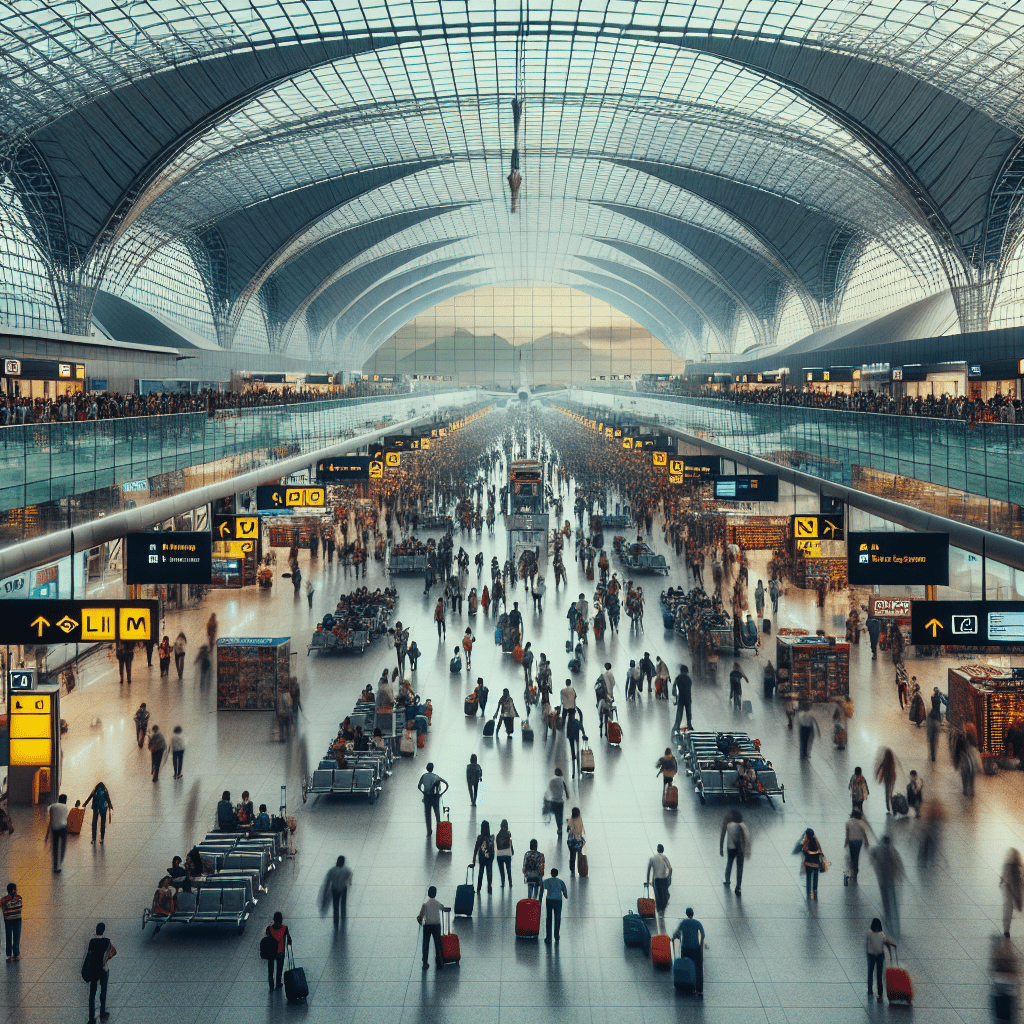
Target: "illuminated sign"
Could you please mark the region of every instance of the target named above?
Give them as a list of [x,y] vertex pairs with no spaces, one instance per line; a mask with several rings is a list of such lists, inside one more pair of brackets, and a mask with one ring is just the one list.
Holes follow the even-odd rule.
[[755,501],[778,501],[778,475],[730,475],[714,477],[715,497],[722,500]]
[[341,456],[333,459],[323,460],[317,465],[317,476],[323,483],[333,483],[354,480],[365,480],[369,478],[370,457],[366,456]]
[[669,460],[669,471],[672,476],[679,476],[688,479],[707,479],[720,475],[721,465],[721,459],[717,456],[685,456],[687,457]]
[[[326,496],[324,487],[290,487],[279,485],[264,485],[257,487],[257,510],[265,511],[278,510],[289,508],[320,507],[324,505]],[[216,539],[246,539],[249,535],[236,535],[232,538],[218,534]]]
[[5,359],[5,374],[11,376],[20,376],[21,372],[21,361],[17,359]]
[[[258,536],[258,517],[252,516],[215,515],[213,526],[213,537],[217,542],[235,540],[255,540]],[[274,488],[283,492],[286,488]],[[263,486],[259,487],[258,492],[264,490]]]
[[793,534],[795,539],[813,539],[842,540],[845,536],[843,516],[803,515],[801,516],[793,516]]
[[141,640],[155,639],[158,625],[158,603],[150,600],[44,600],[16,599],[5,601],[0,619],[0,644],[49,644],[136,639]]
[[855,586],[886,585],[949,585],[949,535],[944,533],[894,532],[851,532],[847,539],[848,576],[850,584]]
[[917,645],[970,646],[1024,646],[1024,602],[972,601],[922,601],[914,601],[911,610],[911,643]]
[[194,532],[153,532],[128,534],[125,539],[126,582],[130,585],[141,584],[210,584],[212,570],[212,538],[209,531]]
[[71,364],[63,363],[58,363],[58,377],[69,379],[72,377],[72,369]]

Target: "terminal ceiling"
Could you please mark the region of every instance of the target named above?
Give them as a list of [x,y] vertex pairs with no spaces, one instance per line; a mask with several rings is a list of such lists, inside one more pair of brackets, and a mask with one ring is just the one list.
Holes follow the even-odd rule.
[[[66,331],[86,333],[97,288],[120,291],[164,245],[184,243],[203,279],[221,344],[230,346],[246,309],[260,308],[273,346],[282,351],[301,323],[314,350],[356,367],[404,323],[441,299],[481,284],[566,284],[612,303],[685,358],[730,346],[744,317],[759,342],[773,343],[785,303],[798,299],[815,329],[835,323],[847,284],[866,248],[882,244],[928,289],[951,289],[964,330],[986,326],[1006,264],[1019,247],[1021,220],[1024,1],[890,2],[732,0],[723,4],[611,0],[521,5],[507,2],[384,3],[143,0],[0,0],[0,167],[47,267]],[[516,213],[511,212],[507,177],[515,144],[511,100],[524,104],[518,148],[523,182]]]

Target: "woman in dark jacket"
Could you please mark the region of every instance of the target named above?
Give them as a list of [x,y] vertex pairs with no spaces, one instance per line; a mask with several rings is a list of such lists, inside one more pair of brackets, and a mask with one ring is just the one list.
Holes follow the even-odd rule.
[[477,883],[477,893],[481,891],[484,873],[486,871],[489,894],[492,890],[492,873],[495,854],[495,845],[488,821],[484,819],[481,823],[481,831],[477,838],[474,850],[472,865],[476,865],[479,858],[479,867]]

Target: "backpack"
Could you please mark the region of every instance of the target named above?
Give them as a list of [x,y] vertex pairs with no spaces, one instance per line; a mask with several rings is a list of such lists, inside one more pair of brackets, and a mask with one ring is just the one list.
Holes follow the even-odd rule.
[[487,837],[483,839],[480,848],[480,857],[484,860],[491,860],[494,856],[494,842],[493,837]]
[[92,982],[100,979],[102,975],[104,959],[110,940],[103,938],[97,937],[89,940],[88,949],[81,968],[81,976],[83,981]]
[[264,960],[273,960],[277,957],[279,947],[278,940],[268,933],[260,941],[259,948],[260,958]]

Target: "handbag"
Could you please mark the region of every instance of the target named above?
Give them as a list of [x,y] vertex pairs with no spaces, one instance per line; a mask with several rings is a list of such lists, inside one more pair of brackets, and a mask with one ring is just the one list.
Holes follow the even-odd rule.
[[820,865],[819,870],[820,874],[827,873],[831,865],[831,864],[827,857],[822,853],[820,857]]

